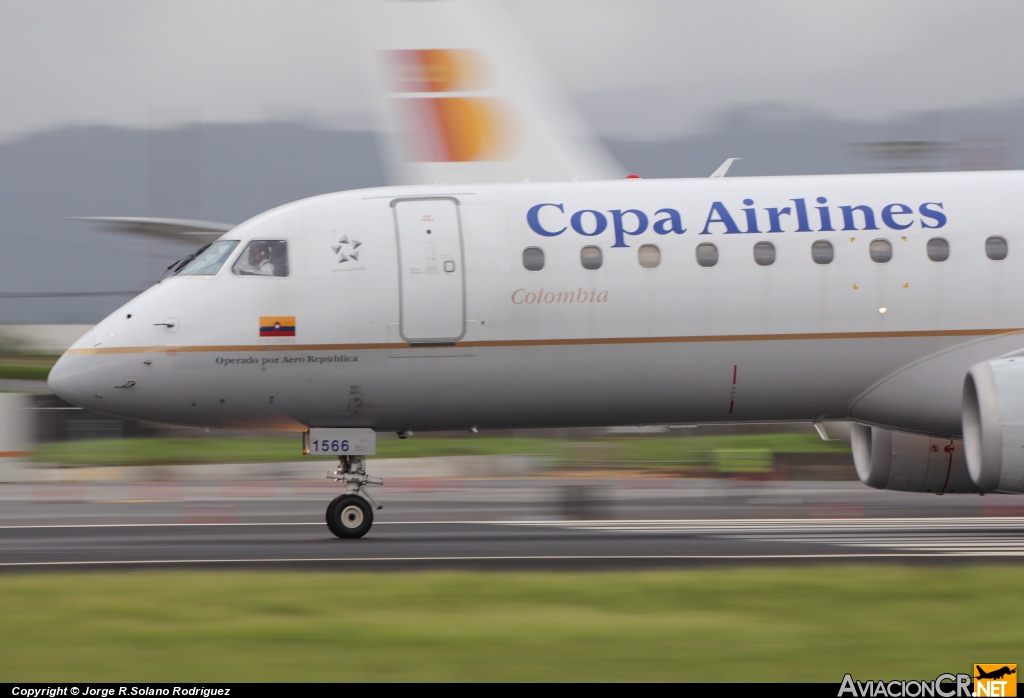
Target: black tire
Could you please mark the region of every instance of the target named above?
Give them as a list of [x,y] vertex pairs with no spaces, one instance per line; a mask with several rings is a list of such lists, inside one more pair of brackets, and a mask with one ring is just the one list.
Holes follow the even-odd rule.
[[333,534],[340,538],[360,538],[368,532],[373,522],[373,511],[371,506],[364,498],[357,495],[346,494],[337,497],[329,505],[326,512],[326,524]]

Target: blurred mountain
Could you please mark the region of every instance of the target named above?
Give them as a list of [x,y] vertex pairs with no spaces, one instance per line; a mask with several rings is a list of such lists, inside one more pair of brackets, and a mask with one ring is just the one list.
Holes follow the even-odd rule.
[[236,223],[289,201],[338,190],[385,184],[373,133],[333,131],[289,123],[265,123],[253,125],[199,124],[175,130],[150,131],[99,126],[70,128],[41,132],[0,145],[0,286],[0,324],[35,323],[94,323],[153,283],[168,265],[192,252],[195,245],[104,232],[91,224],[67,219],[76,216],[162,216]]
[[649,178],[709,176],[727,157],[742,157],[730,170],[730,176],[837,174],[879,172],[1024,169],[1024,100],[996,108],[969,108],[936,112],[913,112],[888,122],[869,122],[832,118],[814,111],[770,104],[749,106],[719,114],[713,125],[700,134],[653,142],[617,139],[607,141],[610,150],[628,170]]

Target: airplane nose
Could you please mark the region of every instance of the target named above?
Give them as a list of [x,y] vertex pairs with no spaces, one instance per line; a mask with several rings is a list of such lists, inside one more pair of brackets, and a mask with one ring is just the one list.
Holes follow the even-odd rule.
[[[93,354],[77,353],[76,348],[72,347],[55,363],[48,377],[48,384],[51,390],[61,399],[71,404],[88,409],[94,407],[96,399],[95,389],[96,381],[96,358]],[[82,345],[81,341],[76,343],[76,347]]]

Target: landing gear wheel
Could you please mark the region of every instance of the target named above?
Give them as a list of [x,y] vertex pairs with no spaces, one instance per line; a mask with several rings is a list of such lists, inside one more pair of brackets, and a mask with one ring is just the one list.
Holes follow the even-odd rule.
[[340,538],[360,538],[368,532],[373,522],[373,510],[369,503],[360,495],[345,494],[337,497],[329,505],[326,512],[326,524],[333,534]]

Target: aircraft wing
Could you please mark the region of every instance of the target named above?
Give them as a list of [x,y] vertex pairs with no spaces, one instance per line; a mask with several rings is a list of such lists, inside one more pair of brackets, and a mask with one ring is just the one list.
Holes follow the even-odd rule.
[[203,244],[212,242],[233,228],[236,224],[169,218],[118,217],[75,217],[74,219],[98,224],[107,230],[114,232],[148,236],[183,241],[190,241]]

